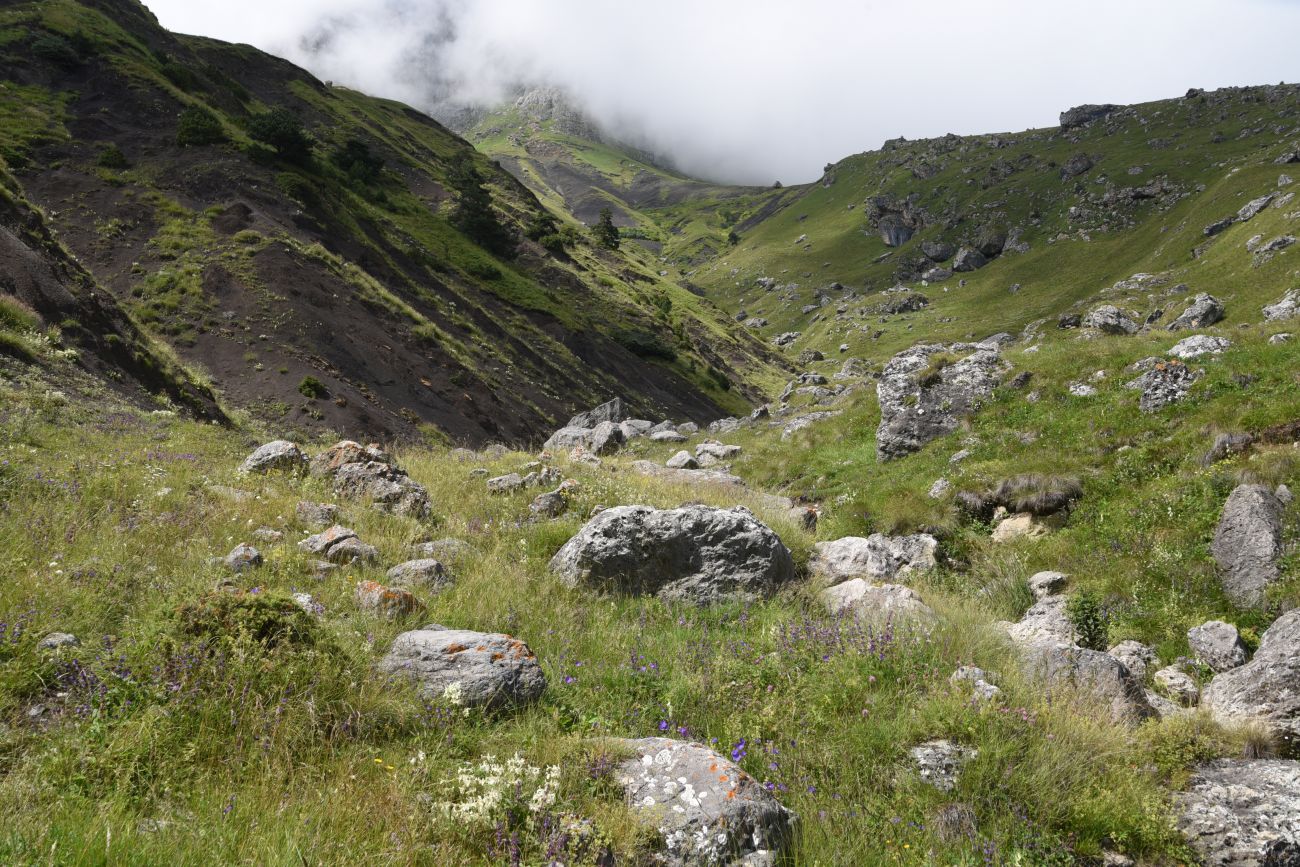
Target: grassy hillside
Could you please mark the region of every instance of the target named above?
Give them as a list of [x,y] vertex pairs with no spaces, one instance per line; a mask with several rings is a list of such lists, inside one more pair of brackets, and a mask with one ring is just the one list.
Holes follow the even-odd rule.
[[[578,408],[621,393],[647,415],[678,414],[705,420],[744,406],[770,376],[772,361],[761,346],[679,284],[665,278],[641,250],[607,254],[570,229],[563,235],[528,191],[436,122],[404,106],[322,83],[300,69],[250,48],[166,33],[133,1],[9,3],[0,15],[5,75],[0,101],[0,152],[21,187],[88,270],[154,334],[207,374],[228,405],[289,430],[325,430],[411,438],[426,433],[474,442],[495,438],[520,442],[539,436]],[[488,218],[502,225],[500,244],[458,229],[467,163],[488,185]]]

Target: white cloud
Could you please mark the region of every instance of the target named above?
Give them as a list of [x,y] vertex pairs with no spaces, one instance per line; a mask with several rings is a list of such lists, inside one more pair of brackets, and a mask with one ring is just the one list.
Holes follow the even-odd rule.
[[1088,4],[1058,0],[667,0],[637,4],[615,0],[231,0],[218,4],[179,0],[145,0],[165,26],[177,30],[251,43],[309,67],[320,76],[427,108],[449,92],[466,101],[493,101],[521,79],[562,85],[598,120],[642,138],[690,171],[722,179],[758,182],[810,180],[826,162],[879,146],[886,138],[1003,131],[1053,125],[1059,111],[1081,102],[1138,102],[1177,96],[1189,87],[1259,84],[1300,77],[1300,60],[1293,43],[1300,26],[1300,4],[1286,0],[1238,0],[1229,7],[1217,0],[1095,0]]

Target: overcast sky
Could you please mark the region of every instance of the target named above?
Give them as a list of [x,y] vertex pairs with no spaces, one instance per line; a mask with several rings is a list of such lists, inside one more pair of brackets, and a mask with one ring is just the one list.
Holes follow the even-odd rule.
[[807,181],[818,177],[824,164],[879,146],[886,138],[1011,131],[1055,124],[1060,110],[1085,102],[1131,103],[1181,95],[1186,89],[1300,80],[1300,0],[760,0],[278,0],[144,0],[168,29],[254,44],[308,67],[319,76],[430,110],[449,94],[465,102],[495,102],[517,81],[562,86],[596,121],[672,156],[683,169],[714,179],[760,183]]

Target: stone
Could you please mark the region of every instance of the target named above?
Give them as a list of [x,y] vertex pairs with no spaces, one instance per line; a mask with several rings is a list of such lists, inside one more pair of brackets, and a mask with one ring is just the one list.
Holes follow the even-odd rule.
[[1206,335],[1193,335],[1182,340],[1176,344],[1169,350],[1169,355],[1186,361],[1208,355],[1217,355],[1221,353],[1232,345],[1230,340],[1226,338]]
[[494,710],[531,703],[539,698],[546,688],[545,676],[535,656],[525,643],[509,635],[448,629],[431,625],[398,635],[378,666],[381,672],[412,679],[425,698],[442,699],[462,707],[481,707]]
[[588,428],[576,427],[564,427],[554,432],[544,444],[543,449],[549,451],[561,451],[578,447],[587,448],[590,442],[592,430]]
[[613,454],[620,450],[625,442],[625,436],[620,426],[614,422],[602,421],[591,431],[589,450],[599,456],[605,456]]
[[991,534],[991,538],[994,542],[1003,543],[1023,539],[1036,539],[1048,535],[1053,527],[1049,521],[1030,513],[1015,513],[1001,520],[996,526]]
[[351,463],[364,463],[375,462],[387,464],[391,462],[391,458],[376,445],[363,446],[354,441],[346,440],[337,443],[319,454],[311,460],[309,469],[312,476],[331,476],[344,466]]
[[1068,583],[1068,575],[1057,571],[1041,571],[1031,576],[1028,580],[1029,587],[1036,600],[1040,601],[1063,592]]
[[699,426],[693,422],[686,422],[678,425],[677,424],[676,431],[680,434],[688,437],[699,432]]
[[274,544],[283,541],[284,536],[284,532],[268,527],[261,527],[253,531],[254,538],[261,542],[268,544]]
[[1300,314],[1300,289],[1292,289],[1286,293],[1284,297],[1274,304],[1263,308],[1264,317],[1266,321],[1274,321],[1293,318]]
[[1191,388],[1204,374],[1200,371],[1194,371],[1181,361],[1158,361],[1136,379],[1126,384],[1128,388],[1140,390],[1139,407],[1143,412],[1153,413],[1186,398]]
[[297,544],[299,548],[308,553],[318,555],[325,555],[331,547],[348,539],[356,538],[356,532],[340,525],[334,525],[325,531],[308,537]]
[[389,463],[372,460],[368,462],[352,462],[342,465],[334,474],[334,490],[339,495],[355,499],[369,499],[375,508],[394,515],[418,518],[426,518],[431,510],[428,492],[423,486],[413,481],[405,471]]
[[704,484],[732,488],[744,488],[744,482],[740,477],[720,471],[703,469],[680,469],[664,467],[654,461],[633,461],[631,469],[641,475],[659,478],[669,482],[692,486]]
[[649,435],[652,442],[661,443],[677,443],[686,442],[688,438],[675,430],[658,431]]
[[924,743],[912,748],[909,753],[923,782],[927,783],[942,791],[951,791],[956,787],[957,779],[963,765],[978,756],[978,751],[970,748],[963,747],[945,739],[941,739]]
[[1290,333],[1278,333],[1270,336],[1268,343],[1271,345],[1279,345],[1287,343],[1291,341],[1294,336]]
[[1125,640],[1110,648],[1107,653],[1124,664],[1138,681],[1144,681],[1149,668],[1157,662],[1157,656],[1153,648],[1133,640]]
[[1280,578],[1278,560],[1282,552],[1282,505],[1272,490],[1263,485],[1247,484],[1238,486],[1227,499],[1214,535],[1211,551],[1218,566],[1221,584],[1230,600],[1242,607],[1257,607],[1264,603],[1265,590]]
[[1236,217],[1237,222],[1246,222],[1252,219],[1265,209],[1273,199],[1277,193],[1270,193],[1250,201],[1240,209]]
[[1067,387],[1069,394],[1076,397],[1094,397],[1100,392],[1093,386],[1085,383],[1075,382],[1070,382]]
[[677,469],[699,469],[699,464],[694,456],[693,457],[689,451],[681,450],[667,460],[665,465],[670,468]]
[[872,581],[891,581],[914,571],[926,571],[936,567],[937,539],[927,534],[892,537],[881,534],[874,534],[868,537],[847,537],[836,540],[817,543],[809,563],[809,571],[834,585],[857,577]]
[[629,412],[624,402],[620,397],[614,399],[586,412],[574,416],[565,427],[593,429],[603,422],[617,424],[629,418]]
[[1206,293],[1197,294],[1185,310],[1167,326],[1168,330],[1173,331],[1188,329],[1194,330],[1208,327],[1222,320],[1225,315],[1224,305],[1215,297]]
[[1203,691],[1201,705],[1224,724],[1260,723],[1282,742],[1283,750],[1293,755],[1300,755],[1300,608],[1281,616],[1262,634],[1259,649],[1248,663],[1216,675]]
[[939,240],[928,240],[922,242],[921,249],[924,255],[932,261],[937,263],[946,261],[954,256],[957,250],[956,246],[950,243]]
[[983,669],[973,666],[962,666],[952,673],[949,679],[949,683],[955,686],[965,683],[969,684],[973,694],[981,702],[987,702],[996,700],[1001,696],[1002,690],[991,682],[995,679]]
[[1178,828],[1201,857],[1205,867],[1293,867],[1300,862],[1300,761],[1221,759],[1196,768],[1184,792],[1175,795],[1178,811]]
[[1070,130],[1083,126],[1096,120],[1102,119],[1120,110],[1120,106],[1109,104],[1096,105],[1088,104],[1072,108],[1060,114],[1060,125],[1063,130]]
[[1054,643],[1074,644],[1077,638],[1074,627],[1067,614],[1067,598],[1060,594],[1047,596],[1039,600],[1027,610],[1019,622],[1007,625],[1008,634],[1017,644]]
[[1214,620],[1189,629],[1187,634],[1190,646],[1198,661],[1217,673],[1228,671],[1244,665],[1248,659],[1248,652],[1235,626],[1226,622]]
[[252,570],[263,565],[264,561],[263,555],[255,548],[246,544],[239,544],[223,560],[225,566],[236,573],[240,573]]
[[1061,167],[1059,173],[1062,180],[1070,180],[1091,170],[1095,164],[1091,156],[1082,152],[1070,156]]
[[1193,711],[1170,700],[1163,695],[1147,688],[1144,692],[1146,699],[1158,718],[1163,719],[1180,716],[1185,716]]
[[971,272],[979,269],[987,265],[988,261],[984,254],[974,248],[962,247],[955,256],[953,261],[952,270],[956,272]]
[[1200,690],[1194,679],[1178,665],[1173,665],[1156,671],[1152,678],[1154,683],[1168,696],[1183,706],[1191,707],[1196,705],[1200,698]]
[[1254,436],[1248,433],[1221,433],[1216,438],[1212,447],[1201,459],[1202,464],[1207,466],[1230,457],[1244,453],[1250,450],[1255,441]]
[[355,593],[357,603],[362,609],[391,620],[407,616],[423,608],[417,599],[408,591],[402,589],[386,587],[378,582],[369,580],[358,583]]
[[435,559],[447,564],[455,565],[467,559],[473,552],[472,546],[462,540],[451,538],[445,538],[416,544],[411,547],[418,559]]
[[515,493],[525,488],[525,480],[517,473],[512,473],[490,479],[486,482],[488,493],[494,495],[506,495]]
[[654,595],[666,600],[703,605],[735,600],[752,601],[769,597],[796,577],[791,554],[776,535],[744,508],[721,509],[697,505],[662,511],[645,506],[625,506],[608,509],[597,515],[556,553],[549,566],[569,586],[632,595]]
[[947,478],[940,478],[935,481],[928,490],[927,495],[932,499],[943,499],[951,492],[953,485]]
[[291,597],[296,605],[306,613],[314,617],[319,618],[323,616],[325,612],[325,607],[310,594],[303,592],[294,592]]
[[241,464],[238,471],[244,474],[267,474],[271,472],[282,472],[292,474],[304,474],[308,467],[308,457],[295,443],[284,440],[277,440],[261,446],[249,455]]
[[405,589],[416,587],[424,589],[441,590],[452,585],[452,577],[442,562],[436,559],[418,559],[405,562],[389,569],[386,574],[386,580],[391,587]]
[[1213,237],[1225,231],[1235,224],[1236,220],[1235,216],[1230,216],[1225,218],[1218,220],[1204,227],[1203,231],[1203,235],[1207,237]]
[[798,817],[779,803],[759,782],[725,757],[700,744],[660,738],[611,741],[614,747],[634,754],[616,770],[615,779],[624,792],[625,803],[636,814],[645,815],[662,841],[662,853],[654,862],[671,867],[698,867],[727,864],[748,867],[775,867],[792,844]]
[[925,623],[933,620],[935,616],[933,611],[913,589],[895,584],[876,585],[860,578],[855,578],[827,588],[821,592],[820,597],[830,613],[836,616],[850,614],[859,622],[875,625],[894,624],[910,621]]
[[738,456],[742,450],[740,446],[723,444],[711,441],[706,441],[697,446],[695,452],[697,458],[702,458],[707,455],[719,461],[725,461],[730,460]]
[[623,434],[625,442],[636,438],[648,435],[651,429],[655,426],[653,422],[646,420],[631,419],[620,422],[618,425]]
[[[877,452],[881,460],[900,458],[919,450],[931,441],[956,430],[964,417],[974,412],[982,401],[992,394],[1009,367],[995,347],[960,344],[950,347],[931,344],[917,346],[896,355],[886,365],[877,384],[877,394],[881,410],[881,418],[877,431]],[[949,364],[935,365],[933,357],[945,353],[964,356]]]
[[562,486],[555,490],[538,495],[529,506],[531,514],[545,518],[555,518],[561,516],[568,509],[568,502],[567,489]]
[[1092,328],[1107,334],[1118,335],[1129,335],[1134,334],[1140,329],[1138,323],[1126,313],[1113,305],[1102,305],[1089,312],[1084,318],[1082,323],[1085,328]]
[[1075,690],[1105,705],[1113,722],[1136,723],[1155,715],[1138,680],[1120,661],[1105,653],[1086,649],[1070,644],[1048,641],[1033,641],[1022,646],[1027,674],[1040,679],[1050,686]]
[[352,537],[343,540],[331,546],[324,556],[331,562],[339,565],[372,564],[379,562],[379,552],[375,547],[364,543],[358,538]]
[[47,651],[56,651],[65,648],[79,647],[81,643],[77,636],[69,633],[55,632],[51,632],[43,637],[36,645],[38,650]]

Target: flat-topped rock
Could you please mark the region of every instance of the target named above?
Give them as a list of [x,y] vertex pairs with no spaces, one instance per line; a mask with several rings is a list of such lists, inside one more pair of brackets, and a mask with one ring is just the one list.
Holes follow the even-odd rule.
[[545,676],[535,656],[525,643],[509,635],[449,629],[432,625],[423,629],[403,633],[397,637],[377,667],[383,672],[409,678],[417,684],[421,693],[429,698],[440,698],[461,706],[497,708],[530,703],[540,697],[546,686]]
[[928,570],[937,566],[935,555],[938,545],[935,537],[925,534],[892,537],[881,534],[874,534],[868,537],[847,537],[837,540],[817,543],[808,567],[812,573],[835,583],[855,578],[862,578],[871,581],[888,581],[910,572]]

